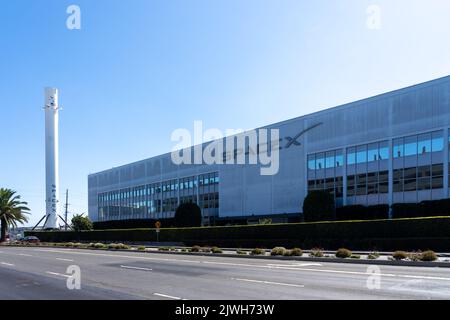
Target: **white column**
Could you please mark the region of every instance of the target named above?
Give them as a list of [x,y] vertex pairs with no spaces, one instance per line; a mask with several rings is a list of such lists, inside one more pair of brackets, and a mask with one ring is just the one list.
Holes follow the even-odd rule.
[[55,229],[59,227],[59,155],[58,114],[59,110],[58,101],[58,90],[55,88],[45,88],[45,137],[46,159],[46,222],[44,228],[47,229]]

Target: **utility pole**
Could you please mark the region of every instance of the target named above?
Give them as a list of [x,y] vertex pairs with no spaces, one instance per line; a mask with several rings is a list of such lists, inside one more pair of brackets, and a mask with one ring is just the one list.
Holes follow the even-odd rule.
[[68,227],[67,221],[68,217],[68,205],[69,207],[68,200],[68,192],[69,192],[67,188],[66,190],[66,196],[65,213],[65,231],[67,231]]

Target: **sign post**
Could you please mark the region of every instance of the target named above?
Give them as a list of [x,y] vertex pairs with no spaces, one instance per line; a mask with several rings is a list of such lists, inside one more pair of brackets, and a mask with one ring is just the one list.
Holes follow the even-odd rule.
[[155,224],[157,240],[158,244],[159,242],[159,235],[161,226],[161,222],[159,221],[158,220]]

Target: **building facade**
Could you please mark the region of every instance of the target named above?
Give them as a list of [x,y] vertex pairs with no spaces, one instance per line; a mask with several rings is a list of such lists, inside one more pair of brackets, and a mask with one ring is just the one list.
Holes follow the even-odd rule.
[[133,219],[161,219],[173,217],[178,204],[189,201],[197,202],[202,210],[205,224],[212,223],[217,219],[254,219],[269,216],[274,219],[300,213],[304,199],[309,190],[327,190],[334,195],[337,206],[358,204],[367,205],[420,202],[426,200],[449,198],[450,76],[417,85],[264,127],[279,130],[279,169],[277,174],[270,176],[260,175],[261,166],[252,164],[174,165],[170,153],[91,175],[88,179],[89,205],[89,216],[94,221]]

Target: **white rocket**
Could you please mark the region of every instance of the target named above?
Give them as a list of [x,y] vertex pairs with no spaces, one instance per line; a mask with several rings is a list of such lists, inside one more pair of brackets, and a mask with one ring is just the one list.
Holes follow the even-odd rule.
[[58,98],[58,90],[55,88],[45,88],[45,135],[46,157],[46,220],[44,228],[47,229],[55,229],[59,228],[59,148],[58,144],[59,140],[59,132],[58,115],[59,111]]

